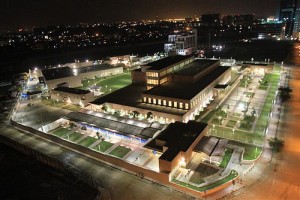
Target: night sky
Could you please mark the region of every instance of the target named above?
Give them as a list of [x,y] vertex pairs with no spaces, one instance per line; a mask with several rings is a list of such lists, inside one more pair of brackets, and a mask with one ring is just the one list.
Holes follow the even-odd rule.
[[0,30],[5,30],[19,28],[23,28],[35,26],[43,26],[59,24],[76,24],[80,22],[94,23],[97,22],[109,22],[127,20],[151,19],[160,18],[179,18],[210,13],[233,14],[254,14],[257,16],[276,16],[280,0],[106,0],[108,1],[100,0],[0,0]]

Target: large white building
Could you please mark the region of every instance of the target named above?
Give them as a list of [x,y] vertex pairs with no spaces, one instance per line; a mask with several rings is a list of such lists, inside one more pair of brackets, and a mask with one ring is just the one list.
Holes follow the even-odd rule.
[[194,29],[190,31],[179,32],[181,33],[170,35],[168,37],[168,43],[165,43],[164,45],[164,49],[166,53],[174,54],[175,53],[177,55],[189,55],[197,51],[197,31],[198,30]]

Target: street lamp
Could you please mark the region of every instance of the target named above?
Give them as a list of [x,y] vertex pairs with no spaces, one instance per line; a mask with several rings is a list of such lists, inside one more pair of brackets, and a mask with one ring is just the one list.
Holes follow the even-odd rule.
[[219,125],[221,125],[221,116],[218,117],[219,121]]
[[235,129],[234,128],[232,129],[233,135],[233,140],[234,138],[234,133]]

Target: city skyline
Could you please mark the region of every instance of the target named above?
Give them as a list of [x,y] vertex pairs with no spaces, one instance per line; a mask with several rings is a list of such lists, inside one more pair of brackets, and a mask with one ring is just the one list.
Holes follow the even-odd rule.
[[[83,1],[72,1],[68,0],[60,1],[52,1],[46,0],[42,2],[34,0],[27,2],[17,0],[3,1],[0,10],[3,16],[0,20],[0,31],[23,28],[30,28],[34,26],[64,25],[68,24],[89,23],[108,22],[137,20],[150,19],[179,18],[199,16],[209,13],[234,14],[254,14],[259,17],[277,16],[280,2],[275,0],[267,0],[262,2],[258,1],[222,0],[194,0],[182,1],[176,0],[171,2],[167,0],[163,2],[155,0],[145,0],[142,5],[140,1],[134,0],[129,2],[118,0],[114,0],[109,2],[89,0]],[[258,2],[260,6],[257,8]]]

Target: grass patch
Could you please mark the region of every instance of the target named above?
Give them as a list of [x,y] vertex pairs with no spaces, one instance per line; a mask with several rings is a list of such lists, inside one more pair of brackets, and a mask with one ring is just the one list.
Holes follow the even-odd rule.
[[88,147],[97,141],[97,139],[89,136],[83,139],[83,140],[78,143],[78,144],[83,146]]
[[229,175],[222,179],[216,182],[206,186],[200,187],[195,186],[190,184],[188,184],[184,182],[182,182],[176,179],[174,179],[171,181],[179,185],[190,188],[191,189],[202,192],[216,187],[228,182],[232,180],[238,176],[238,173],[234,170],[232,170]]
[[65,105],[65,103],[60,101],[55,101],[51,99],[42,99],[42,101],[41,99],[42,103],[48,106],[59,107],[61,107]]
[[229,141],[229,145],[230,144],[243,147],[245,148],[245,150],[243,155],[243,159],[246,160],[252,160],[256,159],[260,155],[262,151],[262,147],[260,147],[252,145],[239,142],[235,141]]
[[113,155],[117,157],[122,158],[128,153],[132,150],[131,149],[123,146],[119,146],[117,147],[110,152],[109,154]]
[[65,128],[59,128],[57,129],[51,133],[51,134],[55,135],[59,137],[65,136],[66,134],[70,133],[70,130],[69,130]]
[[125,73],[118,75],[114,75],[109,77],[98,79],[100,78],[96,78],[96,80],[92,79],[87,79],[82,81],[83,86],[78,88],[82,89],[86,89],[92,85],[96,84],[96,85],[101,87],[101,92],[104,92],[104,94],[107,94],[114,91],[122,88],[132,83],[131,74],[129,73]]
[[92,148],[97,151],[104,152],[108,149],[114,145],[115,144],[105,141],[101,141],[99,144]]
[[74,132],[70,134],[66,137],[65,135],[65,138],[70,141],[74,142],[80,139],[83,135],[77,132]]
[[236,123],[238,122],[233,120],[228,120],[227,124],[226,125],[227,127],[231,127],[231,128],[235,127]]
[[224,168],[226,168],[231,158],[233,153],[233,149],[227,149],[226,148],[225,153],[223,157],[222,161],[219,166],[219,167]]

